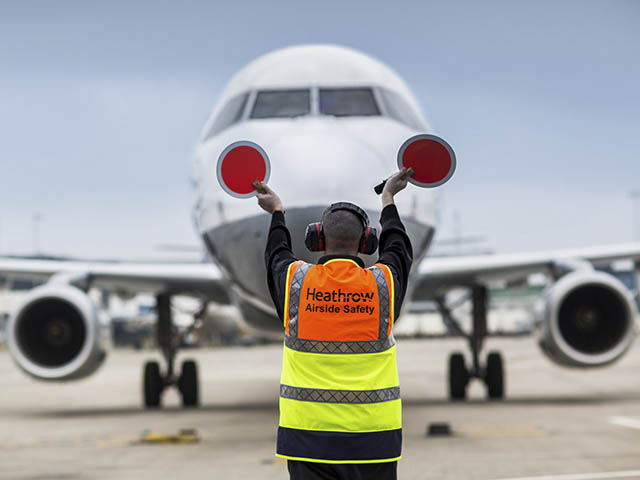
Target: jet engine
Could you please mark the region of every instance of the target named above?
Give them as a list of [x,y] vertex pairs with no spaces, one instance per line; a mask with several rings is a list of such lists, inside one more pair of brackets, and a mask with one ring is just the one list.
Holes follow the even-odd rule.
[[100,323],[95,305],[86,293],[75,287],[67,284],[49,283],[32,290],[13,313],[8,323],[8,342],[11,355],[20,368],[30,375],[41,380],[57,381],[79,379],[92,374],[101,364],[106,356],[101,337]]
[[632,343],[637,312],[635,303],[628,289],[618,280],[609,274],[592,270],[578,270],[563,276],[545,292],[538,314],[539,344],[544,353],[554,362],[562,365],[574,367],[595,367],[609,364],[622,356]]

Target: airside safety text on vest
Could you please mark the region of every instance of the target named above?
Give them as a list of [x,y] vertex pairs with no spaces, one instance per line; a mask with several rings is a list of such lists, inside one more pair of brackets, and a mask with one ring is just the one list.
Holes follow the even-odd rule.
[[[371,302],[374,296],[374,292],[343,292],[341,289],[329,291],[325,291],[317,290],[314,286],[313,290],[307,288],[306,293],[306,301],[343,302]],[[308,303],[305,310],[310,312],[331,313],[360,313],[373,314],[375,311],[375,307],[371,305],[342,305],[342,309],[339,305],[319,305]]]

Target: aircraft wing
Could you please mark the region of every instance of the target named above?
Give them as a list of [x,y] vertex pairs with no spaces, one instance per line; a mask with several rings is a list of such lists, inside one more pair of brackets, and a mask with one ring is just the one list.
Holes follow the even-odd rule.
[[533,273],[542,272],[553,274],[563,273],[578,268],[587,261],[594,266],[606,265],[616,260],[631,259],[638,265],[640,259],[640,242],[552,251],[452,257],[426,257],[418,266],[414,278],[414,286],[412,292],[412,300],[428,300],[453,287],[487,283],[495,280],[518,281]]
[[12,276],[52,281],[59,279],[71,284],[101,287],[115,291],[159,293],[157,292],[188,293],[196,292],[204,294],[213,300],[222,303],[229,303],[229,286],[216,265],[208,263],[164,263],[88,262],[76,261],[4,258],[0,257],[0,276]]

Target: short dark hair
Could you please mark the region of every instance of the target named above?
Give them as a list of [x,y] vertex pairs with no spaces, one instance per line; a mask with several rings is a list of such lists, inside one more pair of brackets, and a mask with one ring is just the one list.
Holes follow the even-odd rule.
[[323,216],[323,228],[326,246],[332,250],[347,251],[358,250],[360,239],[364,229],[362,221],[356,214],[346,210],[327,211]]

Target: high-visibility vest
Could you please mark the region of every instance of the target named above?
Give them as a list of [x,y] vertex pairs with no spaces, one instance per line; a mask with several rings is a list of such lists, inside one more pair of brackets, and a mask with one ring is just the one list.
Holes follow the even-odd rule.
[[313,265],[299,261],[291,263],[287,273],[284,312],[285,337],[279,402],[280,412],[276,456],[289,459],[326,463],[372,463],[397,461],[401,456],[402,430],[400,389],[397,370],[395,341],[391,332],[394,314],[392,273],[386,265],[377,264],[366,270],[350,259],[332,259],[323,264]]

